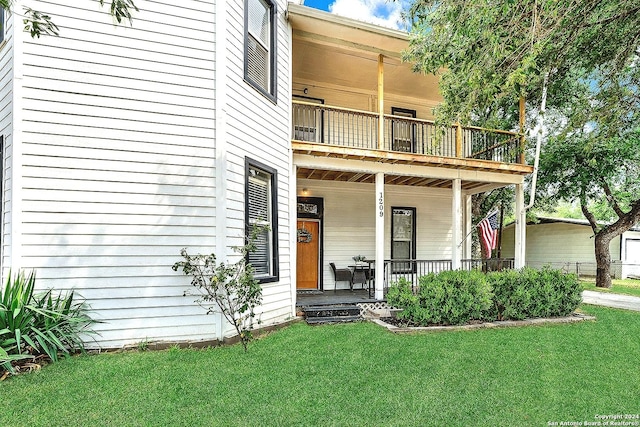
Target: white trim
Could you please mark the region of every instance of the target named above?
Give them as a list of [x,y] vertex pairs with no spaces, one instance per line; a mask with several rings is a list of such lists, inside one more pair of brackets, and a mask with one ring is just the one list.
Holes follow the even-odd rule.
[[[288,168],[290,172],[289,181],[289,215],[290,243],[289,245],[291,249],[289,258],[290,272],[290,282],[291,310],[292,316],[295,316],[297,299],[297,167],[293,161],[293,156],[291,147],[289,144],[288,153]],[[291,85],[293,81],[293,72],[291,64],[293,64],[292,53],[292,49],[289,47],[287,60],[290,65],[288,74],[289,92],[291,93]],[[287,108],[287,128],[292,130],[292,124],[293,120],[292,113],[292,108]],[[292,29],[290,23],[287,22],[287,28],[288,40],[292,41]],[[322,274],[322,266],[320,266],[320,274]]]
[[[217,1],[215,7],[215,40],[216,46],[214,54],[215,60],[215,129],[214,135],[215,143],[215,202],[216,206],[215,231],[215,253],[219,260],[226,260],[230,251],[227,245],[226,232],[228,224],[227,185],[227,165],[228,145],[226,136],[227,132],[227,78],[226,74],[227,66],[227,1]],[[218,338],[223,338],[225,331],[228,327],[228,323],[222,313],[218,313],[217,332]]]
[[330,13],[306,6],[300,5],[293,3],[289,3],[287,13],[289,16],[291,14],[336,24],[346,27],[363,31],[378,35],[386,36],[408,41],[410,40],[409,34],[406,32],[389,28],[383,27]]

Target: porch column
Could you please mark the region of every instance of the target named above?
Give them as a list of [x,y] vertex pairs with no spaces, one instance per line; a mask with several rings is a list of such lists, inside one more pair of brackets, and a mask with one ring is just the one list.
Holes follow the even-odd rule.
[[384,64],[383,55],[379,53],[378,58],[378,111],[379,115],[378,132],[378,150],[384,150]]
[[462,260],[462,203],[461,179],[452,179],[452,193],[453,191],[452,200],[452,270],[460,270],[462,266],[461,260]]
[[514,248],[515,259],[514,263],[515,268],[521,268],[525,266],[526,231],[526,211],[524,208],[524,184],[516,184],[515,189],[515,194],[516,198],[515,205],[515,215],[516,219],[515,228],[515,250]]
[[375,222],[375,300],[383,300],[384,274],[384,235],[385,213],[384,190],[384,173],[378,172],[375,176],[375,188],[376,206],[375,213],[376,217]]
[[463,244],[463,259],[472,259],[472,243],[473,239],[470,233],[472,230],[473,223],[472,220],[472,195],[465,195],[464,198],[465,221],[464,225],[463,234],[465,240]]

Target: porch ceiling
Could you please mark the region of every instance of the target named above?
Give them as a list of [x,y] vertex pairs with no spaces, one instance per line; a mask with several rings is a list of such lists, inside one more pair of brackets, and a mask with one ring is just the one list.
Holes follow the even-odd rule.
[[[297,168],[297,179],[307,179],[329,181],[366,183],[375,184],[375,174],[371,173],[346,171],[331,170],[314,168]],[[452,180],[448,179],[444,179],[403,175],[385,175],[385,184],[390,185],[400,185],[431,188],[452,189]],[[461,186],[463,191],[471,193],[486,191],[488,183],[484,182],[462,180]],[[490,186],[495,188],[495,185]]]
[[293,27],[292,66],[294,81],[315,82],[378,93],[378,54],[384,55],[384,84],[386,93],[429,101],[429,105],[440,103],[442,99],[439,89],[439,77],[414,73],[411,64],[401,62],[401,52],[408,48],[409,36],[405,32],[384,28],[321,11],[308,7],[289,3],[288,18]]

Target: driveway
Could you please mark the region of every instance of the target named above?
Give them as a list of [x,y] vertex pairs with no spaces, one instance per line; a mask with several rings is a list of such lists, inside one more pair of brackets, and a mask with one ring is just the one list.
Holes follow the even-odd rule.
[[608,307],[625,309],[629,310],[640,311],[640,297],[617,294],[592,291],[586,290],[582,292],[583,303],[588,304],[604,306]]

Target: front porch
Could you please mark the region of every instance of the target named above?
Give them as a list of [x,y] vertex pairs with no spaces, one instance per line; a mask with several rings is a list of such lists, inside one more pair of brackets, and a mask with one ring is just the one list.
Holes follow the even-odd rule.
[[[473,259],[471,233],[475,232],[471,211],[471,197],[474,193],[515,183],[517,196],[516,213],[523,211],[523,177],[518,174],[505,174],[411,165],[389,165],[377,162],[324,158],[305,155],[294,155],[294,173],[297,189],[296,209],[297,223],[293,236],[298,236],[296,266],[297,287],[330,292],[351,287],[349,281],[337,281],[329,264],[334,263],[338,269],[355,268],[357,264],[354,258],[359,255],[371,263],[365,266],[367,277],[384,279],[367,281],[367,288],[371,287],[373,297],[382,301],[389,285],[403,275],[415,284],[421,275],[447,270],[482,268],[481,261]],[[363,177],[370,176],[373,180],[336,180],[329,173],[313,175],[306,174],[309,169],[329,171]],[[507,262],[509,267],[521,267],[524,263],[523,252],[516,250],[516,256]],[[402,183],[397,182],[397,176],[411,177]],[[357,288],[363,281],[358,277],[355,281]]]
[[[296,306],[300,307],[371,303],[381,300],[375,299],[376,280],[374,276],[375,267],[373,262],[369,262],[360,268],[353,271],[354,285],[353,290],[349,289],[307,290],[298,290]],[[414,287],[418,286],[420,277],[430,273],[452,270],[452,260],[385,260],[384,274],[382,280],[383,296],[387,293],[389,286],[403,278],[412,283]],[[493,258],[491,259],[468,259],[462,260],[462,270],[468,270],[495,271],[514,268],[514,258]]]

